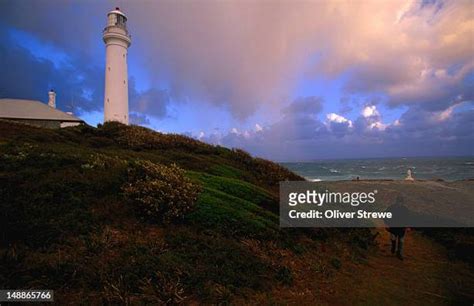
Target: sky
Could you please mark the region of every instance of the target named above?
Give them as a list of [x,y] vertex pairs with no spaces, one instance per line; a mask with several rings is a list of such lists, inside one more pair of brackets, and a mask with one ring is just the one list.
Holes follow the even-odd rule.
[[0,70],[0,98],[17,98],[47,101],[49,89],[55,88],[59,109],[72,112],[93,126],[103,121],[105,47],[102,38],[107,12],[118,6],[127,15],[132,44],[128,53],[130,118],[132,122],[158,131],[184,134],[210,143],[247,150],[254,155],[278,161],[305,161],[325,159],[427,156],[474,156],[474,0],[442,1],[350,1],[230,0],[226,1],[196,0],[136,1],[0,0]]

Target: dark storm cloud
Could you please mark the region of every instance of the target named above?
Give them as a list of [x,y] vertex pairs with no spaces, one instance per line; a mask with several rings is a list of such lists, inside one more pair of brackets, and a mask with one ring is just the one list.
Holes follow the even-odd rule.
[[336,114],[328,114],[326,121],[321,121],[317,117],[305,116],[284,116],[281,120],[258,131],[232,132],[220,138],[204,138],[203,140],[231,147],[241,147],[257,155],[283,161],[288,160],[308,160],[320,158],[354,158],[370,156],[388,157],[395,156],[421,156],[474,155],[474,149],[474,103],[467,102],[468,111],[456,112],[455,107],[441,112],[433,112],[417,106],[409,108],[396,122],[388,123],[383,123],[383,118],[374,105],[368,105],[364,107],[359,117],[352,121]]
[[323,100],[320,97],[311,96],[299,98],[294,101],[288,106],[282,109],[282,113],[286,115],[315,115],[319,113],[322,109]]
[[3,42],[0,46],[0,66],[3,70],[0,74],[0,97],[7,98],[14,98],[31,99],[43,101],[47,101],[47,91],[52,88],[58,93],[57,99],[58,107],[68,111],[92,111],[100,109],[102,100],[100,90],[103,86],[102,71],[94,67],[90,67],[87,62],[83,62],[79,60],[75,60],[69,65],[58,68],[54,63],[47,59],[38,58],[28,50],[17,45],[10,38],[7,32],[4,29],[0,31],[0,38]]
[[[420,104],[431,110],[440,110],[452,104],[453,98],[472,96],[472,82],[464,87],[465,76],[472,72],[472,39],[473,29],[469,22],[473,16],[469,1],[445,1],[442,6],[430,4],[370,1],[358,2],[356,10],[354,2],[280,2],[271,4],[266,2],[212,1],[187,2],[175,1],[143,1],[136,4],[119,1],[128,15],[133,39],[132,49],[139,53],[135,62],[145,69],[153,83],[163,81],[169,86],[169,95],[176,101],[206,101],[230,110],[235,118],[247,118],[263,104],[270,104],[291,92],[302,73],[308,70],[334,78],[345,72],[353,72],[345,87],[348,92],[355,93],[375,92],[386,95],[391,105]],[[83,63],[102,63],[101,30],[105,22],[105,13],[118,2],[55,0],[42,1],[2,1],[0,6],[5,24],[32,34],[41,40],[51,43],[77,58]],[[316,54],[323,56],[315,67],[307,67],[307,60]]]
[[[57,93],[57,107],[65,111],[71,111],[77,114],[94,111],[101,111],[103,107],[104,77],[103,68],[92,64],[87,57],[74,57],[71,53],[68,63],[59,65],[48,59],[39,58],[29,51],[14,42],[5,28],[0,28],[0,40],[4,43],[0,44],[0,66],[3,71],[0,75],[0,98],[12,98],[38,100],[46,102],[48,98],[47,92],[53,88]],[[145,113],[150,116],[161,118],[167,116],[167,106],[170,99],[167,92],[153,88],[143,91],[137,91],[133,77],[129,83],[130,108],[132,112]]]
[[428,70],[419,73],[424,75],[419,78],[413,78],[414,72],[403,71],[407,66],[402,64],[387,63],[387,65],[395,67],[380,67],[362,66],[355,70],[354,75],[345,85],[346,92],[351,93],[362,93],[369,94],[373,92],[381,92],[387,95],[389,104],[393,106],[402,105],[418,105],[428,110],[442,110],[453,104],[474,99],[474,64],[468,62],[461,66],[462,68],[451,71],[443,69],[437,70]]
[[129,86],[130,110],[134,112],[139,113],[145,114],[148,116],[152,116],[156,118],[161,118],[166,117],[168,113],[167,108],[171,101],[168,91],[164,90],[160,90],[155,88],[148,89],[140,92],[136,89],[135,84],[135,80],[130,77]]
[[32,34],[44,42],[52,43],[68,53],[79,54],[83,56],[90,56],[89,60],[93,59],[94,52],[97,51],[97,41],[101,41],[102,38],[101,27],[97,25],[105,25],[105,21],[104,12],[107,12],[113,6],[104,1],[98,1],[86,0],[81,2],[69,0],[25,1],[7,1],[0,2],[0,11],[2,11],[2,22],[6,25]]
[[349,133],[350,133],[351,125],[347,122],[336,122],[330,121],[332,122],[328,122],[327,127],[331,133],[333,135],[336,137],[343,137]]

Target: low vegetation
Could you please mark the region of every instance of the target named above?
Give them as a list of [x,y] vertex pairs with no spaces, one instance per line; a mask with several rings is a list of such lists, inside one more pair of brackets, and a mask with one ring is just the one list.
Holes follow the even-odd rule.
[[[342,258],[349,252],[355,259],[363,257],[372,239],[369,230],[282,230],[278,224],[278,181],[303,179],[277,164],[253,157],[243,151],[208,145],[184,136],[158,133],[144,128],[113,123],[94,128],[86,126],[55,130],[43,129],[0,121],[0,288],[47,288],[56,290],[55,299],[64,303],[145,303],[156,304],[189,302],[223,303],[246,300],[272,290],[291,287],[307,278],[314,279],[324,278],[343,269]],[[319,263],[325,269],[313,269],[308,260]]]
[[198,185],[191,182],[185,175],[185,171],[174,164],[167,166],[158,164],[148,161],[143,161],[139,160],[131,164],[128,170],[128,178],[126,183],[122,186],[122,190],[125,197],[134,207],[135,210],[152,220],[167,224],[176,221],[182,220],[190,212],[194,210],[200,189]]

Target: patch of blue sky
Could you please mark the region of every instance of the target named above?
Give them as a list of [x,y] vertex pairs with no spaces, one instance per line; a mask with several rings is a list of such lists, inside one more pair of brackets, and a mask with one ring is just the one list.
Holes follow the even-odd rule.
[[79,117],[83,120],[88,124],[92,126],[97,126],[98,124],[103,122],[103,116],[104,116],[102,111],[94,111],[92,112],[87,112],[80,115]]

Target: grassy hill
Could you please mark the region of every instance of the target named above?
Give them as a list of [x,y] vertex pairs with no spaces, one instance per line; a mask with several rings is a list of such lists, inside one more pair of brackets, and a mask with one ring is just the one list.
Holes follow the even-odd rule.
[[[0,288],[22,288],[55,289],[57,301],[68,303],[128,303],[229,302],[260,298],[269,301],[268,292],[290,292],[299,284],[316,279],[323,279],[345,267],[340,265],[346,257],[356,261],[363,259],[372,238],[369,230],[361,229],[329,230],[310,230],[280,229],[278,225],[278,182],[284,180],[302,180],[299,176],[272,162],[252,157],[244,151],[209,145],[184,136],[158,133],[144,128],[113,123],[94,128],[88,126],[51,130],[0,121]],[[186,182],[198,191],[197,199],[180,218],[165,222],[147,216],[142,209],[128,199],[125,186],[130,186],[131,170],[138,171],[143,163],[179,174],[183,169]],[[147,199],[160,196],[151,192],[143,196]],[[170,192],[162,196],[174,196],[173,186],[168,186]],[[178,168],[167,168],[175,163]],[[281,302],[275,296],[273,302]]]

